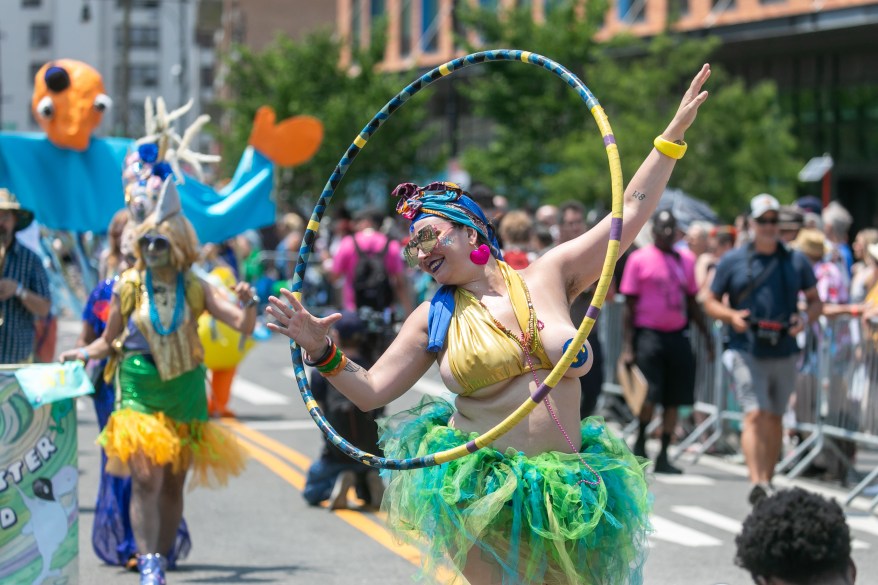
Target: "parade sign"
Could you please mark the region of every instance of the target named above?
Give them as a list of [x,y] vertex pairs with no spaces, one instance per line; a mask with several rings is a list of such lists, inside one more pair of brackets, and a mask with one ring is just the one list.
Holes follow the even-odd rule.
[[17,370],[31,387],[28,395],[24,393],[14,372],[0,372],[0,583],[24,583],[38,585],[75,585],[78,581],[78,501],[77,436],[75,402],[70,396],[87,392],[87,386],[82,384],[81,363],[74,366],[56,364],[51,368],[33,366]]

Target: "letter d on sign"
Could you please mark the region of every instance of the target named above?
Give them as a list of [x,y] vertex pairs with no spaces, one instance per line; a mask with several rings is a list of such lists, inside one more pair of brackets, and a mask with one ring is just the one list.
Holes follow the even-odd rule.
[[17,518],[15,513],[13,509],[9,508],[2,508],[0,511],[0,528],[6,529],[12,526],[17,522]]

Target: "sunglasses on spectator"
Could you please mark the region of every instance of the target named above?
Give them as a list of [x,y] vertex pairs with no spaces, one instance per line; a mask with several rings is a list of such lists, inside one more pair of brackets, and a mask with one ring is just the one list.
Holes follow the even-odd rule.
[[759,217],[754,220],[757,224],[764,225],[775,225],[779,223],[779,218],[775,216],[776,217]]
[[404,258],[409,267],[415,268],[418,264],[418,249],[422,250],[425,254],[430,254],[436,247],[439,243],[439,238],[442,233],[446,233],[455,227],[452,227],[440,233],[439,229],[432,225],[428,225],[418,230],[406,245],[403,251]]
[[160,235],[152,235],[148,234],[141,237],[138,241],[138,245],[142,248],[147,248],[151,246],[154,251],[161,252],[170,249],[170,242],[167,237]]

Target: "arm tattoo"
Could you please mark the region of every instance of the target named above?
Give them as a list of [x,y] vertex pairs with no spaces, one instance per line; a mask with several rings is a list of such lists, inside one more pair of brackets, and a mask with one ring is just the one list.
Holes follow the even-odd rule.
[[641,201],[645,200],[646,196],[646,194],[636,190],[634,190],[634,192],[632,196],[633,198],[638,200]]
[[362,369],[359,365],[348,359],[347,363],[344,368],[344,371],[353,373],[358,371]]

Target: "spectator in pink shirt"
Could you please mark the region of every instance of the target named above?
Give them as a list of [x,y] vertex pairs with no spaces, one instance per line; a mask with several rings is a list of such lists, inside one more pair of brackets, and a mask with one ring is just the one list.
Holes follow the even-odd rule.
[[332,271],[334,278],[343,277],[342,302],[343,310],[354,311],[358,310],[354,284],[357,266],[362,255],[383,254],[385,271],[388,277],[387,286],[390,298],[385,306],[376,306],[370,307],[379,311],[391,306],[393,301],[398,301],[407,315],[413,310],[412,299],[406,282],[400,244],[378,230],[384,215],[376,209],[366,209],[357,214],[355,218],[355,233],[342,239],[335,253],[332,264]]
[[635,363],[643,373],[648,385],[647,398],[639,414],[640,424],[639,432],[633,451],[635,455],[645,457],[646,429],[653,416],[655,405],[660,403],[663,407],[661,449],[655,463],[655,472],[660,473],[678,474],[683,472],[669,462],[667,451],[677,422],[678,407],[694,404],[695,363],[687,332],[688,322],[691,317],[709,340],[710,337],[702,313],[695,300],[698,289],[695,281],[694,262],[691,255],[678,253],[674,248],[676,221],[671,211],[663,210],[654,215],[652,232],[654,243],[637,250],[631,254],[625,266],[619,291],[627,297],[623,318],[623,359],[628,363]]

